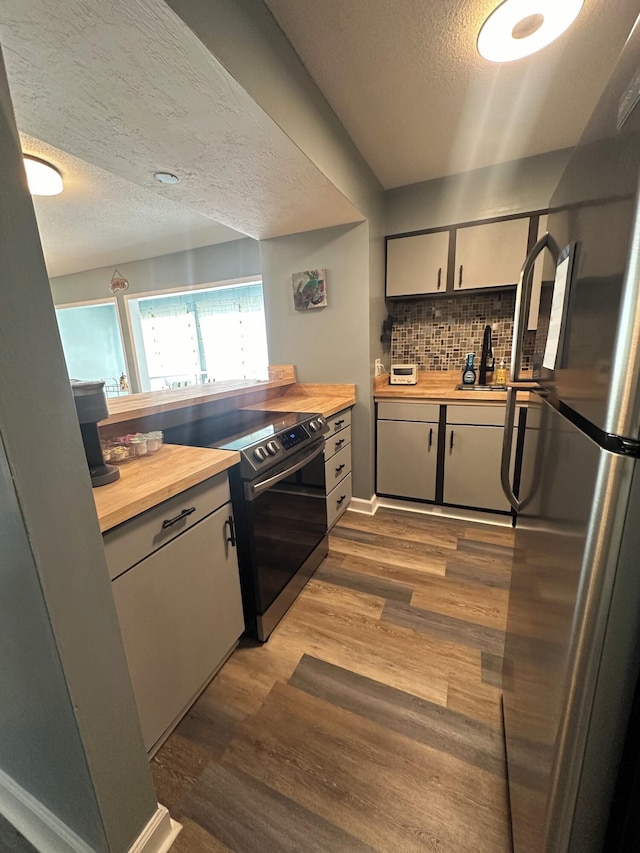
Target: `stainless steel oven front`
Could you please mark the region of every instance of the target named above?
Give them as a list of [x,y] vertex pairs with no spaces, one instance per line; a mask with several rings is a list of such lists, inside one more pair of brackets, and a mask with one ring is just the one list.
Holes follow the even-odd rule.
[[247,632],[264,642],[298,595],[328,551],[326,500],[325,492],[324,441],[323,437],[257,478],[249,481],[242,479],[240,465],[232,471],[230,477],[232,499],[236,524],[238,552]]

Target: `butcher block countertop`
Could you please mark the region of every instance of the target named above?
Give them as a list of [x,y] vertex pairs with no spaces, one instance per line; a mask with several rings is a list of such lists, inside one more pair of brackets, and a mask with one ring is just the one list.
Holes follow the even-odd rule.
[[284,390],[281,396],[272,398],[266,401],[243,407],[243,408],[277,412],[318,413],[326,417],[330,417],[344,409],[354,405],[356,401],[355,384],[314,384],[298,383]]
[[252,403],[268,398],[280,389],[295,384],[295,368],[291,365],[269,367],[269,380],[231,380],[159,391],[125,395],[108,399],[109,417],[100,422],[100,427],[122,423],[156,415],[160,415],[182,409],[203,408],[208,404],[225,401],[239,400],[238,407],[242,407],[244,401]]
[[[390,385],[388,373],[374,379],[374,397],[376,401],[407,401],[411,400],[444,403],[504,403],[506,399],[506,391],[486,391],[456,390],[456,386],[461,383],[461,371],[419,371],[418,376],[418,381],[416,385]],[[523,386],[523,392],[518,394],[518,402],[526,402],[528,386]]]
[[240,461],[240,454],[236,452],[205,448],[170,445],[164,445],[158,452],[150,456],[134,459],[119,466],[121,476],[116,482],[92,489],[100,527],[103,533],[191,487],[226,470]]

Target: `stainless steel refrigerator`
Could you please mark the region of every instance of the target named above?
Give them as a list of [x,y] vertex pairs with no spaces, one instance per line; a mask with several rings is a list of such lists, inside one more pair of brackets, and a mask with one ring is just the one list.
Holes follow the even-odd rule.
[[503,465],[505,490],[519,512],[503,671],[505,733],[515,853],[590,853],[594,851],[639,850],[640,781],[638,676],[640,665],[640,234],[640,27],[636,24],[605,91],[561,179],[550,205],[548,232],[528,256],[518,288],[511,379],[519,380],[523,332],[528,311],[531,273],[535,259],[548,251],[555,261],[543,287],[535,363],[536,384],[527,414],[522,451],[523,475],[515,496],[507,477],[516,391],[509,391]]

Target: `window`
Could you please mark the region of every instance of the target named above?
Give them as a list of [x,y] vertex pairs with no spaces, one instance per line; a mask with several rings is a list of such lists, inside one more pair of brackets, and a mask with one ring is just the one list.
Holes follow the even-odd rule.
[[121,377],[127,373],[120,326],[115,301],[110,299],[105,301],[74,305],[65,305],[56,307],[56,315],[65,358],[70,379],[91,380],[104,380],[108,396],[115,396],[126,392],[121,386]]
[[268,358],[262,282],[252,281],[137,297],[127,297],[141,386],[141,390],[159,390],[183,385],[234,379],[267,379]]

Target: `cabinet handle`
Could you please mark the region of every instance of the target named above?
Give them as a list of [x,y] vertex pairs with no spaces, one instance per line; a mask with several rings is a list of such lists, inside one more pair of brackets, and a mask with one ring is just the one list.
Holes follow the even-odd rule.
[[438,270],[437,281],[437,290],[440,290],[441,286],[442,274],[442,268],[441,266]]
[[459,275],[458,288],[462,287],[463,275],[463,265],[460,265],[459,271]]
[[163,521],[162,525],[162,529],[166,529],[172,526],[188,516],[192,514],[196,511],[196,506],[190,508],[181,510],[180,514],[171,519],[167,519]]
[[431,428],[429,434],[429,442],[428,446],[429,450],[431,450],[433,441],[433,428]]
[[452,452],[454,445],[454,432],[452,429],[450,437],[450,452]]
[[344,419],[341,419],[334,422],[334,430],[336,430],[340,428],[344,423],[345,422]]
[[226,542],[230,543],[232,547],[236,547],[237,542],[235,532],[235,528],[233,516],[229,516],[225,523],[225,527],[228,526],[229,532],[229,536],[226,538]]
[[337,501],[337,506],[340,506],[346,498],[346,495],[342,495]]
[[342,464],[335,468],[335,473],[338,474],[345,468],[345,464]]
[[336,451],[345,441],[344,437],[343,439],[339,440],[336,443],[335,441],[335,445]]

